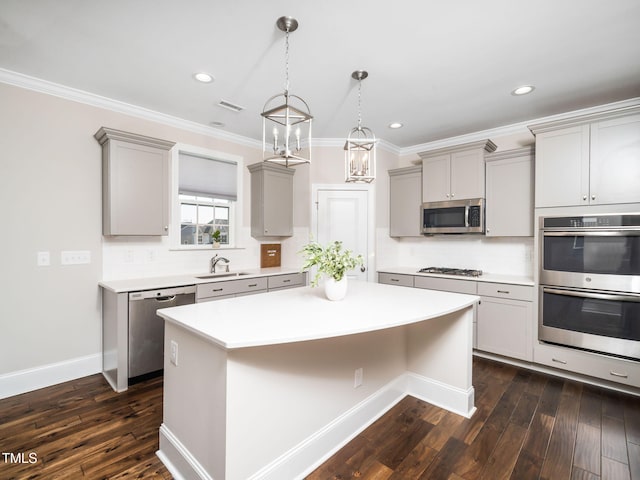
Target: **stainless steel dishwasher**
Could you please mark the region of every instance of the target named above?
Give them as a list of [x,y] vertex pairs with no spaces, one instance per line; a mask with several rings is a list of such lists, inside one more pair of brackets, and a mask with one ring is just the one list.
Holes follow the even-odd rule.
[[128,379],[158,371],[163,369],[164,350],[164,320],[155,313],[158,309],[195,303],[196,286],[185,286],[165,289],[135,292],[129,293],[128,343]]

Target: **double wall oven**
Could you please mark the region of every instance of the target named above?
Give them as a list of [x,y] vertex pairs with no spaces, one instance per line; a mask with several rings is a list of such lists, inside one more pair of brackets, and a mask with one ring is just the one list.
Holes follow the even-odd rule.
[[640,361],[640,214],[600,214],[587,216],[555,217],[541,217],[539,227],[540,254],[539,261],[539,339],[542,341]]

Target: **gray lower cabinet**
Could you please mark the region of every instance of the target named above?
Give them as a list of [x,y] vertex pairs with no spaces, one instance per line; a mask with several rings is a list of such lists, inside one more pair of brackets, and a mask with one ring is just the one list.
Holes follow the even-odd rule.
[[400,286],[414,287],[414,276],[405,274],[397,274],[378,272],[378,283]]
[[481,297],[481,301],[478,307],[477,334],[477,349],[483,351],[527,361],[533,360],[532,341],[533,308],[533,296],[534,288],[530,286],[478,282],[478,293]]
[[306,272],[299,272],[290,274],[276,275],[268,277],[267,287],[268,291],[281,290],[299,287],[306,284]]
[[169,196],[169,152],[175,143],[103,127],[94,136],[102,146],[103,216],[103,235],[122,235],[155,236],[167,235],[170,203]]
[[229,298],[242,295],[266,292],[268,281],[266,277],[260,277],[258,278],[250,278],[238,280],[221,281],[202,284],[197,285],[196,294],[196,303],[208,301],[217,300],[224,298]]
[[473,332],[474,336],[473,345],[474,349],[513,358],[530,361],[533,359],[532,342],[533,286],[484,282],[468,279],[459,279],[379,272],[378,277],[379,283],[474,295],[479,295],[481,300],[474,318]]
[[206,283],[197,285],[196,292],[196,303],[261,293],[272,291],[300,287],[306,285],[307,277],[306,272],[293,273],[249,278]]
[[422,199],[422,165],[403,168],[388,170],[389,178],[389,235],[392,237],[417,237],[421,236],[421,223],[420,214]]
[[251,176],[251,234],[253,238],[293,236],[293,187],[294,169],[268,163],[261,162],[247,166]]

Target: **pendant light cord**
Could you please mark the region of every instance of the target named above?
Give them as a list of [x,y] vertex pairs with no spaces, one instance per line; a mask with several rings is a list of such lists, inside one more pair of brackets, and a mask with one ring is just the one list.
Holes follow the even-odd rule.
[[358,97],[358,129],[360,132],[361,128],[361,85],[362,80],[360,78],[359,82]]
[[289,28],[286,29],[285,44],[286,45],[285,52],[285,96],[288,96],[289,88]]

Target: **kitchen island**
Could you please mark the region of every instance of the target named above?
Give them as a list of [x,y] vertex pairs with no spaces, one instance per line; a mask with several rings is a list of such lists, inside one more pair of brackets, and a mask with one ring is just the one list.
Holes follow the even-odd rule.
[[158,455],[175,477],[227,480],[302,478],[405,396],[412,395],[469,418],[474,412],[474,392],[472,384],[472,324],[479,298],[475,296],[352,281],[346,299],[336,302],[327,301],[321,288],[303,288],[159,310],[165,321],[164,408]]

